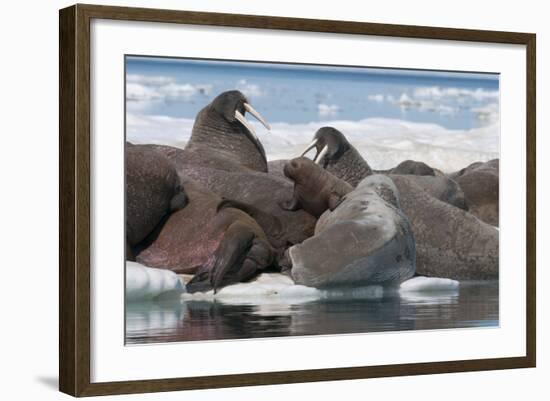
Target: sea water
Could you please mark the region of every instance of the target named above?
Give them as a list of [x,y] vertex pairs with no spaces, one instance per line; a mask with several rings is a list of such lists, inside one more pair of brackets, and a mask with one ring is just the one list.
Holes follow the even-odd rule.
[[411,291],[385,291],[364,296],[309,297],[304,300],[298,297],[267,301],[263,298],[215,299],[187,297],[176,301],[153,301],[128,303],[126,311],[126,345],[165,342],[196,341],[314,335],[326,335],[396,331],[494,327],[499,325],[498,281],[482,282],[461,282],[457,289],[450,289]]

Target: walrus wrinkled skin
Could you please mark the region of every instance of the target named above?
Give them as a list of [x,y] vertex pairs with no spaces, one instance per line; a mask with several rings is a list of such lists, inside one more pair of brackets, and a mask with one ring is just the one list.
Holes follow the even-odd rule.
[[264,232],[254,219],[241,210],[231,207],[219,207],[222,199],[193,181],[184,180],[189,202],[186,207],[170,215],[164,224],[157,231],[146,248],[137,255],[136,260],[147,266],[168,269],[180,274],[194,274],[193,278],[187,285],[187,292],[207,291],[252,278],[257,272],[273,265],[275,261],[275,253],[268,241]]
[[390,178],[380,175],[371,175],[360,183],[356,189],[346,195],[341,203],[332,211],[327,210],[317,222],[314,236],[300,244],[291,247],[288,252],[292,265],[291,275],[296,283],[319,288],[341,286],[396,285],[413,276],[415,272],[415,241],[411,227],[406,217],[399,208],[399,197],[397,189]]
[[[401,175],[389,174],[390,178],[401,176],[407,177],[408,180],[413,182],[430,195],[441,201],[449,204],[464,210],[468,210],[468,204],[463,191],[459,185],[454,180],[442,175],[431,176],[427,175],[426,176],[418,175]],[[398,190],[400,184],[398,182]]]
[[417,249],[417,273],[428,276],[449,278],[457,280],[475,280],[498,279],[499,275],[499,233],[495,228],[483,222],[470,213],[439,200],[431,196],[418,185],[411,176],[403,175],[395,175],[393,179],[400,192],[401,208],[409,219],[415,236]]
[[185,147],[189,161],[196,165],[232,171],[243,169],[249,169],[257,171],[267,172],[267,164],[265,150],[256,135],[253,128],[244,116],[247,111],[257,118],[268,127],[265,121],[258,112],[252,109],[246,97],[239,91],[233,90],[222,93],[200,111],[196,117],[191,136]]
[[427,163],[416,161],[411,160],[407,160],[402,162],[389,171],[393,174],[409,175],[430,176],[436,176],[436,170],[426,164]]
[[337,177],[346,181],[355,188],[361,180],[373,172],[367,162],[363,159],[358,151],[350,144],[342,133],[333,127],[321,127],[315,134],[312,142],[304,151],[301,156],[304,156],[308,151],[314,147],[316,148],[316,153],[314,160],[328,171]]
[[[436,176],[396,175],[391,176],[400,194],[402,209],[410,221],[415,236],[417,248],[417,272],[428,276],[445,277],[460,280],[498,279],[498,256],[499,250],[498,231],[466,211],[469,207],[467,196],[458,188],[453,180],[439,175],[436,170]],[[357,153],[353,155],[354,160],[346,159],[333,159],[333,174],[353,185],[357,180],[357,176],[348,172],[356,165],[361,165],[362,156]],[[481,163],[468,168],[472,170],[481,167]],[[461,175],[466,175],[466,168]],[[494,166],[496,162],[488,162]]]
[[128,259],[133,260],[133,248],[143,241],[169,213],[185,207],[187,198],[174,165],[163,155],[148,147],[127,143],[125,149],[125,166],[126,208],[126,236],[127,242],[126,251]]
[[293,159],[286,164],[284,168],[284,175],[294,182],[294,189],[293,198],[288,201],[282,203],[281,207],[286,210],[298,210],[302,208],[311,214],[317,217],[321,216],[327,209],[334,210],[345,195],[353,190],[352,186],[344,181],[337,178],[309,159],[304,157]]
[[467,204],[471,213],[483,221],[494,226],[499,226],[499,160],[495,159],[484,163],[475,163],[455,173],[450,175],[459,185],[464,193]]
[[209,167],[193,164],[194,159],[187,151],[173,147],[161,145],[147,145],[168,157],[176,166],[180,177],[188,177],[221,197],[253,206],[264,218],[260,219],[258,215],[252,215],[261,224],[263,229],[275,248],[285,247],[299,243],[313,235],[316,218],[304,210],[288,211],[281,209],[279,204],[292,198],[293,190],[293,183],[289,179],[251,170],[226,170],[214,167]]

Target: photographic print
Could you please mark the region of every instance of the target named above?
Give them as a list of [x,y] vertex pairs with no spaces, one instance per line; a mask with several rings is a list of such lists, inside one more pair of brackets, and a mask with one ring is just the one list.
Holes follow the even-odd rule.
[[499,74],[399,69],[376,67],[296,64],[138,56],[125,56],[126,144],[125,148],[126,206],[126,344],[242,339],[265,337],[327,335],[411,330],[476,328],[499,326]]

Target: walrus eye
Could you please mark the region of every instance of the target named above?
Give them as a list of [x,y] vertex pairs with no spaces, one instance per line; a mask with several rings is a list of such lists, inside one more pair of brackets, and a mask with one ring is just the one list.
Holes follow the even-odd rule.
[[261,122],[264,127],[270,132],[271,128],[267,121],[266,121],[262,115],[249,104],[245,102],[244,105],[245,110],[248,112],[260,122]]
[[318,138],[316,138],[306,147],[300,156],[301,157],[305,156],[305,154],[309,152],[312,148],[314,148],[318,141]]
[[320,164],[321,162],[321,161],[328,151],[328,145],[325,145],[325,146],[322,150],[316,157],[314,160],[314,161],[316,164]]

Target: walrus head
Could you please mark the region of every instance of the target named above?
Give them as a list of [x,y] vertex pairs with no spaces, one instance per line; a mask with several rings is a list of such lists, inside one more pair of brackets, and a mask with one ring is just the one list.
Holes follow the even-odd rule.
[[271,127],[260,113],[251,106],[244,94],[237,90],[225,91],[219,95],[211,102],[211,109],[230,123],[240,123],[245,128],[249,138],[254,144],[263,150],[263,148],[256,134],[255,130],[248,120],[245,117],[245,113],[247,112],[258,120],[269,131]]
[[284,167],[283,172],[286,177],[296,182],[308,182],[312,173],[315,172],[320,173],[314,168],[321,169],[317,166],[309,159],[302,156],[301,157],[293,159],[287,162]]
[[321,127],[315,134],[313,140],[300,155],[303,156],[308,152],[315,147],[316,149],[316,154],[313,160],[318,164],[323,163],[323,166],[326,166],[330,160],[338,159],[343,154],[350,148],[350,144],[342,133],[333,127]]

